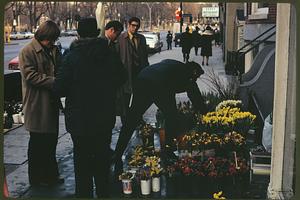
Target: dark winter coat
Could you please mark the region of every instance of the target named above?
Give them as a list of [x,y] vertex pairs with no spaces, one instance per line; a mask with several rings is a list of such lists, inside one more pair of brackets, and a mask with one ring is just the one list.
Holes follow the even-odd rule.
[[171,43],[173,38],[172,33],[168,33],[166,37],[166,41]]
[[145,93],[160,93],[169,94],[174,97],[176,93],[186,92],[194,107],[194,108],[202,113],[206,113],[206,107],[200,91],[196,82],[190,80],[192,73],[185,64],[179,61],[167,59],[155,64],[151,65],[143,69],[139,74],[137,79],[138,83],[144,83],[142,84],[137,84],[137,88],[140,85],[151,85],[152,91],[145,91]]
[[27,131],[41,133],[58,133],[59,108],[58,99],[54,95],[51,89],[52,89],[54,81],[55,70],[60,64],[61,55],[56,46],[52,50],[53,59],[51,59],[42,46],[36,39],[31,39],[33,40],[21,50],[19,56],[19,64],[22,77],[23,106],[23,110],[25,119],[25,126]]
[[207,30],[202,34],[201,38],[202,40],[201,56],[212,56],[212,41],[214,38],[213,33]]
[[107,40],[98,38],[96,39],[79,39],[71,44],[70,51],[66,56],[63,61],[62,67],[58,74],[56,81],[55,79],[54,89],[59,96],[66,96],[65,109],[65,118],[67,131],[76,134],[96,134],[98,130],[102,130],[113,129],[115,122],[115,105],[116,91],[126,80],[127,74],[118,56],[109,49]]
[[193,46],[195,47],[199,47],[202,45],[200,44],[201,40],[200,42],[201,38],[199,37],[201,37],[199,33],[198,34],[198,30],[196,30],[192,32],[193,42]]
[[[117,48],[121,58],[123,65],[127,71],[128,73],[128,80],[122,88],[125,93],[131,93],[132,91],[132,85],[138,73],[145,67],[149,65],[148,59],[147,46],[145,37],[141,34],[136,33],[137,43],[138,48],[136,51],[135,49],[129,37],[129,36],[128,32],[123,32],[119,37],[118,39]],[[133,59],[133,54],[135,50],[139,59],[139,66],[134,66]]]
[[192,34],[188,32],[185,32],[181,34],[181,38],[180,38],[181,40],[180,41],[182,49],[182,52],[189,52],[190,50],[193,46],[193,39]]

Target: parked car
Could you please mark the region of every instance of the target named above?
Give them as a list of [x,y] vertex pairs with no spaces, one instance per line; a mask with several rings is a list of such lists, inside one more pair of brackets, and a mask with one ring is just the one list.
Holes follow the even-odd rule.
[[65,31],[61,31],[61,32],[60,36],[63,37],[74,36],[78,36],[78,34],[76,30],[67,30]]
[[160,38],[158,34],[156,33],[146,32],[142,32],[140,33],[144,35],[146,39],[146,43],[148,47],[148,51],[151,52],[160,52],[161,50],[161,48],[163,44],[160,40]]
[[[17,55],[16,57],[9,61],[8,65],[8,69],[11,70],[19,70],[19,59]],[[60,50],[62,54],[63,54],[66,49],[62,47]]]
[[8,69],[11,70],[19,70],[19,60],[18,56],[9,61],[8,65]]
[[25,32],[25,37],[28,39],[30,39],[34,37],[34,34],[31,32]]
[[15,40],[22,39],[26,39],[26,37],[25,32],[12,32],[10,35],[10,39]]
[[174,42],[175,43],[175,47],[177,47],[178,44],[179,48],[181,46],[180,43],[181,33],[175,33]]

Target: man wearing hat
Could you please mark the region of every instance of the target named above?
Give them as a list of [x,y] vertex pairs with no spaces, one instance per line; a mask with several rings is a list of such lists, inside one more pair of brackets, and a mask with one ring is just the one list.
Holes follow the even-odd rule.
[[162,112],[165,117],[166,135],[166,144],[171,144],[172,138],[177,136],[181,129],[177,114],[176,100],[175,97],[176,93],[187,92],[187,94],[192,103],[194,109],[202,114],[206,112],[207,109],[196,81],[204,72],[200,65],[194,62],[183,63],[175,60],[167,59],[144,68],[139,74],[137,78],[131,107],[129,108],[128,117],[121,129],[120,135],[117,144],[114,157],[114,161],[116,161],[115,171],[121,171],[122,166],[121,157],[129,141],[134,130],[139,124],[141,118],[145,111],[154,103],[155,103]]
[[93,186],[95,182],[97,198],[109,197],[109,188],[110,150],[111,137],[113,128],[115,123],[115,101],[116,91],[126,80],[126,73],[120,59],[114,53],[110,51],[109,42],[114,42],[117,38],[123,29],[122,23],[116,21],[112,21],[107,24],[105,28],[105,34],[108,39],[98,38],[99,32],[95,18],[84,18],[79,21],[78,28],[79,39],[75,41],[71,44],[69,53],[65,57],[61,68],[55,81],[54,90],[60,96],[66,96],[65,116],[66,128],[71,135],[73,143],[74,153],[74,164],[76,188],[76,196],[82,198],[93,198]]

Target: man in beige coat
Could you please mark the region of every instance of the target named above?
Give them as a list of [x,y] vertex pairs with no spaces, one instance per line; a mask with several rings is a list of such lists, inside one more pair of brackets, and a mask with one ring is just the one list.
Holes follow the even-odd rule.
[[30,132],[30,137],[28,147],[28,169],[29,181],[31,185],[50,185],[63,182],[63,179],[59,178],[58,168],[56,158],[56,149],[58,134],[59,112],[59,100],[53,95],[52,90],[55,73],[60,62],[60,52],[54,44],[60,35],[60,31],[56,23],[49,20],[40,25],[40,26],[31,42],[22,49],[19,55],[20,68],[22,77],[23,102],[25,122],[25,128]]
[[118,50],[120,54],[121,60],[124,66],[128,72],[128,80],[118,93],[117,106],[117,115],[121,115],[122,124],[124,123],[125,117],[128,110],[131,96],[132,92],[133,94],[132,87],[135,82],[137,76],[140,71],[145,67],[149,65],[146,41],[145,37],[141,34],[137,33],[140,26],[140,19],[136,17],[129,18],[128,24],[127,31],[121,34],[118,39]]

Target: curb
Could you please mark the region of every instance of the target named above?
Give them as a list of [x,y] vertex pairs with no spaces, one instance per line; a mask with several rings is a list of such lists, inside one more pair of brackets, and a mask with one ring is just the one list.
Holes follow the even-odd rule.
[[19,43],[4,43],[5,47],[7,45],[19,45]]

